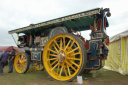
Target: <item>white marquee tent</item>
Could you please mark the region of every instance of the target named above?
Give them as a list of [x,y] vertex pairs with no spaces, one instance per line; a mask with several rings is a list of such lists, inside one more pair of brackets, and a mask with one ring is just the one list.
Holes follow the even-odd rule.
[[111,70],[117,71],[118,72],[124,75],[128,75],[128,30],[125,31],[114,36],[110,38],[110,43],[108,49],[109,47],[109,52],[106,62],[105,60],[105,64],[104,68]]

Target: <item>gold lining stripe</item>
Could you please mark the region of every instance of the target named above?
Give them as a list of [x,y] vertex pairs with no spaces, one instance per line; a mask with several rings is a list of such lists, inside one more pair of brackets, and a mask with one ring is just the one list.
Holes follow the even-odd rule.
[[101,34],[101,37],[96,37],[99,38],[103,38],[103,33],[98,33],[96,34]]
[[86,50],[89,51],[91,46],[90,43],[93,41],[103,41],[100,39],[98,40],[93,40],[89,41],[89,48]]
[[37,59],[32,59],[32,53],[40,53],[40,60],[37,61],[41,61],[41,56],[42,58],[41,53],[42,52],[31,52],[31,60],[35,60]]
[[[94,38],[92,35],[92,39],[100,38],[103,38],[103,33],[96,33],[96,37]],[[101,34],[101,37],[97,37],[98,34]]]

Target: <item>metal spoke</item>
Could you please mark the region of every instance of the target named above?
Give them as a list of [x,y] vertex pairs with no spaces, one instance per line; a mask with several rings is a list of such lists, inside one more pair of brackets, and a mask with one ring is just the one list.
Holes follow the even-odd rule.
[[74,60],[79,60],[80,62],[80,59],[78,58],[74,58],[66,57],[67,59]]
[[39,65],[37,63],[36,67],[39,68]]
[[50,58],[52,59],[47,59],[47,61],[56,60],[58,58]]
[[59,55],[49,54],[49,56],[52,56],[57,57]]
[[22,65],[23,70],[25,70],[25,67]]
[[62,49],[62,39],[60,39],[60,49]]
[[20,69],[22,72],[22,67],[20,63]]
[[71,60],[70,61],[70,62],[78,67],[80,66]]
[[22,64],[23,67],[26,67],[26,65]]
[[55,60],[54,62],[49,65],[51,66],[57,62],[59,60]]
[[55,67],[58,67],[56,66],[60,63],[58,63],[50,70],[54,70]]
[[71,64],[66,61],[67,65],[68,64],[75,72],[76,70]]
[[56,41],[54,39],[54,42],[58,48],[60,48]]
[[64,67],[65,75],[68,76],[67,73],[66,68],[65,70],[65,65]]
[[80,48],[78,47],[74,49],[67,53],[68,54],[75,51],[76,50]]
[[69,56],[74,56],[82,53],[78,52],[76,53],[72,54]]
[[73,46],[75,41],[73,39],[73,41],[70,46],[69,48],[71,48]]
[[20,69],[20,65],[18,63],[17,68]]
[[38,64],[39,68],[41,67],[39,63],[39,66]]
[[59,76],[61,76],[63,68],[63,65],[62,65]]
[[64,47],[65,49],[65,37],[63,37],[63,41]]
[[41,64],[39,64],[39,69],[41,66]]
[[56,54],[58,54],[56,51],[49,49],[48,50]]
[[57,52],[58,52],[58,50],[54,44],[53,48],[54,47]]
[[57,75],[59,73],[60,65],[59,63],[57,70]]
[[66,50],[69,45],[71,41],[70,39],[68,43],[64,49],[64,52]]
[[71,75],[70,70],[68,65],[67,63],[67,67],[69,76]]

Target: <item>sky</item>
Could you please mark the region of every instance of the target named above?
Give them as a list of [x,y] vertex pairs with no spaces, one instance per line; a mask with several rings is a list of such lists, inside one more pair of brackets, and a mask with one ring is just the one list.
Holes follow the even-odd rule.
[[[107,33],[110,37],[115,35],[126,30],[128,30],[128,7],[127,5],[128,1],[126,0],[0,0],[0,46],[9,46],[11,45],[16,46],[16,45],[13,39],[12,35],[8,34],[8,31],[16,29],[27,26],[31,24],[34,24],[42,22],[49,20],[55,19],[61,17],[72,14],[77,13],[91,9],[98,8],[104,7],[102,8],[110,8],[111,16],[112,17],[108,17],[109,26],[107,29]],[[82,31],[82,36],[86,38],[84,39],[89,39],[89,35],[90,31],[84,31],[83,33]],[[13,35],[16,39],[16,34],[14,34]]]

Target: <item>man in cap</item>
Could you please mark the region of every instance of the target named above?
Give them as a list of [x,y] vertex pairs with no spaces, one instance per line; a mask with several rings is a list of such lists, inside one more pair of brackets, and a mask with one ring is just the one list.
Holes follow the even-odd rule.
[[15,54],[15,49],[11,49],[11,54],[9,54],[9,69],[8,73],[12,73],[13,71],[13,66]]

